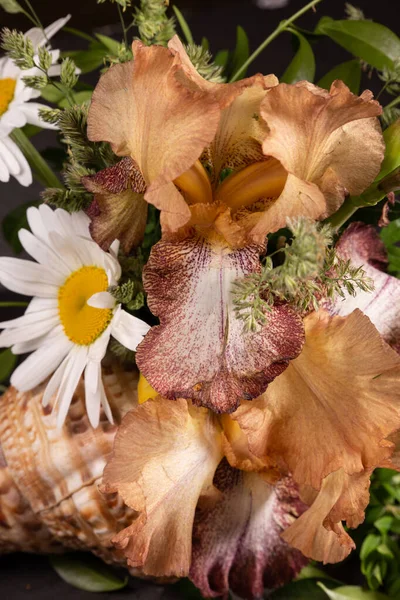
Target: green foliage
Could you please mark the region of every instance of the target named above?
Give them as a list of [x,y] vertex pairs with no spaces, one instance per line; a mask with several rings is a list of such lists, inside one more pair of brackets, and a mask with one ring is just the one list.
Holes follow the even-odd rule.
[[[121,6],[122,10],[124,11],[129,7],[131,6],[131,0],[109,0],[111,3],[115,3]],[[98,5],[99,4],[102,4],[106,2],[107,0],[97,0]]]
[[1,41],[0,46],[15,63],[19,67],[24,70],[27,70],[35,66],[34,57],[34,49],[31,40],[22,33],[15,30],[12,31],[7,28],[4,28],[1,33]]
[[142,42],[148,45],[155,44],[166,45],[175,33],[175,22],[173,18],[169,18],[166,13],[168,8],[169,0],[140,0],[140,8],[136,8],[134,16],[134,23],[138,29],[140,38]]
[[14,14],[19,13],[24,11],[20,5],[16,0],[0,0],[0,7],[6,12],[10,14]]
[[343,81],[349,88],[351,92],[357,95],[359,93],[361,81],[361,76],[362,70],[360,61],[353,59],[354,60],[347,61],[336,66],[318,81],[317,85],[325,89],[329,90],[333,82],[338,79]]
[[110,289],[110,292],[116,300],[118,302],[125,305],[129,310],[134,311],[138,310],[144,306],[145,304],[142,282],[133,279],[129,279],[123,283]]
[[192,34],[190,28],[181,12],[177,7],[178,6],[173,6],[173,10],[180,26],[185,38],[188,45],[190,45],[194,44],[194,42]]
[[127,586],[128,580],[127,576],[122,579],[116,575],[112,569],[99,559],[90,554],[75,553],[71,554],[55,555],[49,558],[51,565],[60,577],[69,584],[76,588],[91,592],[103,592],[119,590]]
[[[344,297],[344,290],[349,294],[355,296],[358,290],[369,291],[373,289],[372,281],[366,277],[362,267],[355,268],[350,263],[337,256],[335,250],[328,247],[332,242],[332,229],[328,226],[321,226],[305,217],[294,221],[288,221],[288,226],[293,235],[292,242],[266,257],[260,273],[254,273],[234,283],[234,303],[237,317],[243,320],[245,330],[253,331],[268,321],[267,313],[271,311],[275,301],[286,301],[302,312],[311,309],[317,310],[321,298],[332,298],[337,295]],[[275,253],[284,257],[284,263],[274,267],[272,257]]]
[[193,65],[202,77],[215,83],[221,83],[225,80],[222,75],[223,68],[212,61],[211,53],[205,47],[192,44],[188,44],[186,47],[187,54]]
[[22,228],[28,228],[28,223],[26,215],[27,209],[31,206],[37,206],[39,202],[31,202],[16,207],[6,215],[2,222],[2,229],[3,235],[15,254],[19,254],[22,250],[22,246],[19,240],[18,232]]
[[12,353],[11,349],[5,349],[0,352],[0,383],[4,383],[8,380],[16,365],[17,360],[17,356]]
[[388,267],[388,271],[396,277],[400,278],[400,218],[393,221],[387,226],[382,229],[380,233],[381,238],[384,243],[387,250],[389,262]]
[[388,469],[379,469],[374,472],[371,481],[371,500],[366,512],[366,518],[364,523],[353,535],[357,542],[362,573],[365,577],[368,587],[377,594],[370,598],[381,598],[378,592],[386,593],[392,599],[400,598],[400,549],[399,545],[400,523],[400,475]]
[[304,36],[295,29],[287,29],[298,39],[298,49],[292,61],[288,66],[280,80],[286,83],[295,83],[302,80],[314,81],[315,69],[316,68],[314,54],[310,44]]
[[[231,59],[230,70],[232,74],[238,71],[247,60],[248,60],[250,52],[249,51],[249,42],[248,37],[244,29],[238,25],[236,33],[236,45]],[[243,73],[243,78],[246,74],[246,69]]]
[[74,88],[78,80],[78,77],[75,72],[76,70],[76,65],[73,60],[69,56],[62,61],[61,67],[60,78],[61,82],[65,87],[70,89]]
[[386,27],[378,23],[366,20],[362,21],[354,20],[335,20],[329,17],[323,17],[319,22],[315,30],[315,33],[328,36],[355,56],[363,60],[379,70],[388,69],[393,69],[400,54],[400,40],[396,34]]

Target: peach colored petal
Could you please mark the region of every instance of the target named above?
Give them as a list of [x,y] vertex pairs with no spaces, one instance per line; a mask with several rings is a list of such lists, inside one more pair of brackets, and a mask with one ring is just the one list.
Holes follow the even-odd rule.
[[212,479],[222,456],[222,451],[220,431],[212,414],[204,409],[194,409],[182,398],[173,403],[159,397],[147,401],[128,413],[123,420],[116,436],[113,454],[104,471],[104,491],[118,492],[127,505],[140,513],[133,523],[114,537],[113,542],[125,552],[129,565],[141,568],[144,574],[155,576],[184,576],[188,574],[191,558],[192,528],[196,506],[201,495],[213,493]]
[[121,242],[122,249],[127,253],[135,246],[139,245],[143,238],[147,219],[147,205],[143,197],[146,186],[140,173],[131,158],[124,158],[116,165],[103,170],[92,176],[83,177],[82,182],[88,191],[94,194],[94,200],[88,211],[91,220],[90,231],[93,238],[103,249],[108,250],[113,241],[117,239]]
[[94,141],[109,141],[116,155],[132,157],[140,168],[148,188],[144,198],[165,212],[164,223],[169,230],[176,230],[190,218],[190,212],[182,196],[171,182],[191,167],[214,137],[220,117],[220,106],[211,93],[191,89],[177,80],[177,72],[183,68],[180,56],[161,46],[145,46],[137,40],[133,45],[134,61],[112,66],[101,78],[94,92],[88,118],[88,138]]
[[369,500],[369,482],[371,470],[350,476],[344,473],[343,468],[325,477],[320,490],[310,508],[299,517],[282,535],[283,539],[292,546],[298,549],[307,557],[326,563],[334,563],[342,561],[355,547],[353,540],[345,531],[341,521],[347,519],[349,526],[354,527],[364,520],[364,512]]
[[193,535],[193,550],[190,577],[205,597],[226,597],[229,589],[244,598],[252,599],[261,597],[265,588],[275,588],[291,580],[308,561],[299,552],[289,547],[281,538],[280,533],[289,526],[304,509],[295,487],[288,477],[281,481],[275,488],[267,484],[256,473],[245,473],[229,467],[225,461],[219,466],[214,479],[214,485],[224,494],[212,510],[197,510]]
[[227,245],[212,243],[200,237],[192,237],[180,242],[161,241],[154,246],[143,277],[149,308],[160,320],[160,325],[152,328],[137,349],[136,360],[140,370],[152,386],[163,396],[171,399],[184,397],[218,412],[230,412],[237,407],[241,398],[252,399],[264,391],[269,383],[286,368],[288,361],[298,355],[303,343],[303,328],[301,320],[289,307],[281,305],[273,308],[265,325],[255,332],[243,332],[243,321],[235,316],[232,292],[235,279],[260,270],[259,247],[254,246],[232,252]]
[[347,317],[331,317],[321,310],[305,318],[306,342],[299,357],[291,362],[287,370],[274,381],[260,399],[250,404],[244,403],[234,416],[248,437],[251,451],[258,456],[272,458],[281,469],[288,469],[296,482],[319,489],[322,481],[328,474],[341,468],[350,475],[378,465],[393,452],[392,444],[384,438],[400,427],[400,358],[382,339],[370,320],[357,310]]
[[347,193],[358,195],[372,182],[378,173],[383,159],[384,147],[379,125],[375,117],[381,113],[381,106],[371,99],[373,95],[367,91],[359,97],[354,96],[342,82],[335,81],[329,93],[305,82],[293,85],[281,84],[269,90],[261,104],[261,114],[269,129],[263,144],[263,154],[275,157],[291,175],[281,195],[263,217],[263,223],[258,226],[265,231],[273,231],[285,225],[287,214],[309,216],[316,219],[325,218],[337,210]]
[[384,270],[387,264],[387,257],[385,248],[374,227],[360,223],[352,223],[343,234],[336,245],[338,255],[346,260],[350,260],[353,266],[357,267],[362,266],[367,276],[372,279],[375,289],[371,292],[365,292],[359,291],[355,297],[346,294],[345,299],[338,297],[332,302],[327,302],[327,309],[333,314],[344,316],[358,308],[364,312],[371,320],[387,343],[400,351],[400,280],[387,274]]

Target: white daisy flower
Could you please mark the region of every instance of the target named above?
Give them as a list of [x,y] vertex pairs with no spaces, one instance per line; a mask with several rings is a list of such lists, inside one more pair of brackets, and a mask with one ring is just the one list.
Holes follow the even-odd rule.
[[[28,123],[45,128],[56,129],[54,125],[45,122],[39,116],[39,110],[48,107],[39,103],[29,101],[40,96],[40,92],[26,86],[22,79],[26,76],[40,75],[41,71],[36,68],[22,71],[9,57],[1,57],[0,62],[0,182],[8,182],[12,174],[22,186],[29,186],[32,182],[32,175],[30,167],[25,157],[19,148],[9,136],[14,128],[20,128]],[[57,20],[43,31],[38,28],[33,28],[26,32],[25,36],[30,38],[36,52],[42,46],[63,27],[70,18],[70,14],[65,17]],[[52,65],[49,70],[49,75],[54,76],[60,74],[60,65],[56,64],[59,58],[60,50],[50,50],[52,57]]]
[[0,257],[0,282],[9,289],[20,294],[34,296],[23,316],[12,320],[1,322],[0,347],[11,347],[14,354],[33,352],[13,373],[10,383],[21,391],[30,390],[53,374],[47,385],[43,400],[45,406],[56,393],[54,406],[58,406],[57,425],[61,426],[67,414],[73,394],[83,372],[85,376],[85,391],[88,416],[93,428],[99,424],[100,404],[112,423],[112,415],[102,382],[101,365],[111,335],[129,349],[134,350],[150,328],[146,323],[124,311],[107,289],[117,283],[121,275],[121,269],[115,253],[119,244],[115,241],[109,253],[104,251],[90,238],[88,217],[83,212],[70,214],[62,209],[52,210],[44,204],[38,208],[30,207],[26,213],[32,233],[22,228],[18,234],[23,247],[38,263],[16,258]]

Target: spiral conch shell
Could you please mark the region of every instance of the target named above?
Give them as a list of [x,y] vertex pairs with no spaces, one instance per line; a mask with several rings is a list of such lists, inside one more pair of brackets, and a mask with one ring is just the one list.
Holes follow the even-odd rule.
[[17,551],[34,552],[60,552],[66,549],[89,550],[107,562],[122,565],[126,564],[123,555],[114,548],[110,540],[115,533],[129,524],[134,516],[134,512],[123,504],[117,494],[101,494],[98,488],[105,464],[111,452],[117,425],[126,412],[137,404],[138,371],[125,371],[115,365],[103,368],[103,380],[113,413],[116,425],[110,424],[103,413],[97,430],[91,427],[86,414],[84,388],[82,381],[76,390],[68,416],[62,429],[57,429],[55,415],[51,413],[51,407],[42,407],[43,385],[28,393],[19,393],[11,387],[0,400],[0,553]]

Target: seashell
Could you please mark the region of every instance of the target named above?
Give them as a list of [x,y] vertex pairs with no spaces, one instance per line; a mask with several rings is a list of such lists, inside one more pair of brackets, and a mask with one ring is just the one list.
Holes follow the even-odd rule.
[[88,420],[85,406],[84,385],[81,381],[75,393],[67,419],[62,429],[58,429],[50,407],[42,407],[43,385],[30,392],[19,393],[13,388],[9,388],[0,401],[0,553],[17,551],[30,552],[61,552],[66,549],[89,550],[107,562],[125,566],[126,562],[122,553],[114,548],[110,540],[114,534],[129,525],[135,515],[134,511],[125,506],[117,494],[101,494],[98,488],[107,459],[111,451],[118,423],[127,411],[137,404],[137,392],[138,374],[137,370],[125,371],[116,365],[103,368],[103,380],[113,413],[116,425],[110,424],[102,413],[98,429],[92,429]]

